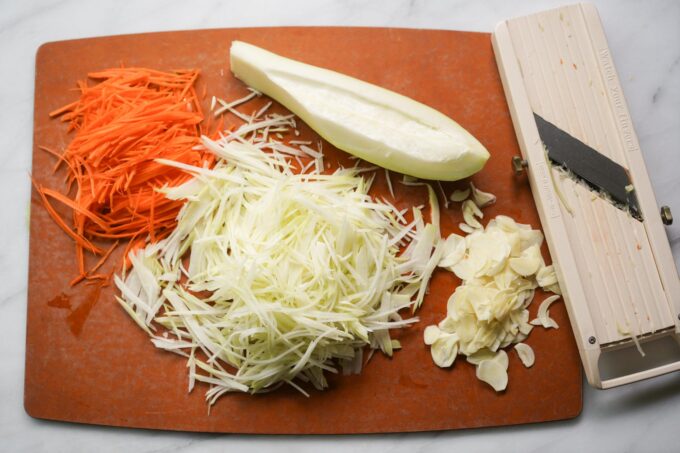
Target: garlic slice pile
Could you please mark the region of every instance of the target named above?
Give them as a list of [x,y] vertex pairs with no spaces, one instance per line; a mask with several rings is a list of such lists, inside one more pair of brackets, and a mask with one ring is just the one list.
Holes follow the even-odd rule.
[[[534,362],[533,350],[522,342],[527,338],[533,327],[529,320],[528,306],[532,303],[535,290],[540,287],[560,293],[553,266],[546,266],[540,251],[544,234],[528,225],[520,224],[506,216],[499,216],[489,222],[485,228],[476,219],[484,217],[474,199],[463,201],[463,216],[471,233],[464,237],[453,234],[446,239],[439,265],[455,273],[463,282],[450,297],[447,304],[447,316],[436,326],[429,326],[425,331],[425,343],[431,345],[431,353],[436,364],[441,367],[452,366],[458,354],[466,356],[467,360],[477,367],[476,376],[499,392],[506,388],[508,359],[507,353],[502,349],[514,344],[522,362],[529,368]],[[539,320],[535,323],[547,327],[557,327],[556,323],[547,316],[547,308],[560,296],[552,296],[539,308]],[[477,189],[472,186],[472,194]]]

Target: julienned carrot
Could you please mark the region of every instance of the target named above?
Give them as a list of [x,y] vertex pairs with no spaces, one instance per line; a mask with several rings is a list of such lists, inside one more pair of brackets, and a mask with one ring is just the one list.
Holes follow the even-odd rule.
[[[79,272],[72,284],[86,279],[101,278],[102,274],[94,274],[113,251],[115,244],[106,251],[94,245],[93,240],[128,240],[126,252],[141,246],[148,238],[153,241],[163,238],[175,227],[177,213],[183,202],[169,200],[156,189],[180,184],[190,177],[183,171],[157,163],[155,159],[162,158],[199,166],[213,164],[213,155],[193,149],[199,144],[203,117],[194,86],[200,71],[192,70],[165,72],[144,68],[115,68],[88,74],[90,78],[100,82],[90,87],[86,81],[78,82],[81,98],[50,113],[69,123],[68,130],[75,131],[75,136],[62,154],[45,147],[41,148],[57,157],[55,172],[63,162],[67,166],[67,186],[64,192],[44,187],[35,181],[35,186],[47,211],[57,224],[75,241]],[[72,225],[68,225],[55,210],[51,201],[57,201],[72,210]],[[84,251],[103,256],[92,270],[86,271]]]

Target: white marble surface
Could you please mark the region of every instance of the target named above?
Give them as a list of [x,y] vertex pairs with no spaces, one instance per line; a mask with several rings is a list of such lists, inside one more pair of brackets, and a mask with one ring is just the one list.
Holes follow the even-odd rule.
[[[48,41],[103,35],[181,29],[275,25],[362,25],[490,31],[499,20],[560,5],[561,0],[487,1],[388,1],[328,0],[310,1],[202,1],[164,0],[128,2],[71,0],[38,1],[24,0],[0,0],[0,205],[3,213],[0,225],[0,306],[3,320],[0,335],[4,353],[0,367],[0,451],[248,451],[347,451],[566,451],[630,452],[678,451],[680,443],[677,438],[680,416],[680,373],[605,392],[585,387],[583,414],[575,420],[517,427],[417,434],[326,437],[207,435],[93,427],[33,420],[22,408],[28,242],[27,215],[31,153],[34,58],[37,46]],[[680,4],[677,0],[630,1],[597,1],[637,130],[658,200],[673,207],[680,219]],[[680,221],[667,230],[672,242],[676,263],[680,261]]]

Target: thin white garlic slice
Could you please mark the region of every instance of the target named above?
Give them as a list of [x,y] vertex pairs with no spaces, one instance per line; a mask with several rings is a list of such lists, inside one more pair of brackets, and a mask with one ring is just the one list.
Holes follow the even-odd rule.
[[456,234],[450,234],[444,242],[443,248],[442,257],[438,265],[440,267],[450,268],[459,262],[465,254],[466,248],[466,242],[464,237]]
[[509,359],[508,355],[506,351],[502,349],[501,349],[496,352],[496,353],[492,360],[500,365],[507,371],[509,364]]
[[476,187],[471,181],[470,186],[471,191],[472,199],[479,208],[483,208],[493,204],[496,202],[496,196],[490,193],[482,191]]
[[467,200],[463,202],[462,209],[463,217],[466,224],[473,228],[478,229],[484,228],[481,224],[476,218],[483,218],[483,214],[476,204],[471,200]]
[[559,285],[559,283],[554,283],[556,284],[549,285],[543,288],[544,289],[558,295],[562,295],[561,289]]
[[520,229],[516,232],[518,232],[520,244],[520,249],[523,251],[535,245],[539,247],[539,249],[542,244],[544,239],[543,233],[539,230],[525,229]]
[[466,356],[466,361],[474,365],[477,365],[483,361],[488,360],[492,360],[497,354],[488,349],[484,348],[470,355]]
[[460,223],[459,226],[460,230],[466,233],[470,234],[477,230],[478,229],[476,229],[465,223]]
[[461,202],[465,200],[469,197],[470,193],[470,189],[468,187],[467,189],[459,190],[454,190],[450,196],[449,199],[454,202]]
[[518,225],[515,220],[510,217],[502,215],[498,215],[495,219],[496,224],[503,230],[507,232],[515,232],[519,230]]
[[431,353],[433,360],[437,366],[444,368],[449,367],[453,364],[458,354],[458,336],[455,334],[449,334],[443,333],[431,344]]
[[554,295],[545,299],[541,304],[538,309],[537,318],[529,322],[533,325],[541,325],[545,328],[554,328],[556,329],[560,327],[553,319],[549,317],[548,311],[551,304],[553,303],[561,297],[560,295]]
[[545,266],[540,269],[539,270],[536,275],[536,280],[539,286],[543,288],[553,285],[558,283],[557,280],[553,265],[548,265],[550,266]]
[[537,272],[542,263],[542,258],[539,246],[534,244],[524,250],[519,257],[511,258],[510,257],[509,264],[513,271],[524,277],[531,276]]
[[430,325],[425,328],[424,333],[424,343],[427,345],[431,345],[441,336],[442,332],[438,327],[434,325]]
[[518,355],[521,361],[526,368],[530,368],[534,364],[535,360],[535,355],[533,349],[528,345],[524,343],[517,343],[514,348]]
[[505,390],[507,386],[508,380],[507,372],[502,365],[492,360],[485,360],[478,365],[476,371],[476,377],[480,380],[488,384],[497,392]]

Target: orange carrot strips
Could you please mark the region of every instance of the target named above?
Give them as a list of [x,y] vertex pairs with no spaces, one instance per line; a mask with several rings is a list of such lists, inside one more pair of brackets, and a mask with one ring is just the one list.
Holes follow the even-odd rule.
[[[181,201],[169,200],[157,190],[166,185],[175,187],[191,177],[181,170],[158,163],[155,159],[162,158],[197,166],[212,165],[214,158],[211,154],[193,149],[199,144],[203,115],[194,85],[199,74],[199,70],[181,70],[165,72],[144,68],[112,68],[88,74],[99,83],[90,86],[85,80],[78,83],[79,99],[49,113],[68,123],[68,131],[74,131],[74,137],[61,155],[46,147],[41,148],[58,158],[55,171],[63,161],[67,177],[65,190],[60,191],[44,187],[34,182],[35,188],[52,219],[75,241],[79,273],[73,280],[72,285],[84,279],[101,278],[102,274],[94,274],[111,254],[117,243],[106,251],[92,244],[93,240],[129,240],[126,252],[142,245],[148,239],[154,241],[164,237],[174,228]],[[57,201],[71,210],[72,226],[68,225],[52,206],[50,199]],[[92,269],[85,271],[85,251],[102,257]]]

